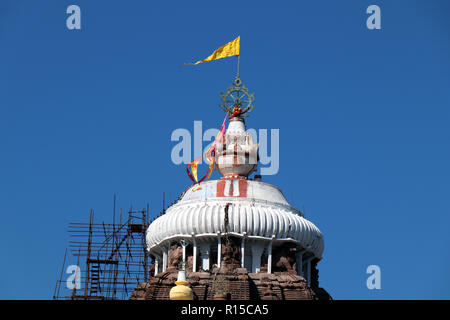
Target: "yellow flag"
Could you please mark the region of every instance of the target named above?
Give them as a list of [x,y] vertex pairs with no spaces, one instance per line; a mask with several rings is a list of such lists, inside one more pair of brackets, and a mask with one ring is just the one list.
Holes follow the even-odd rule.
[[207,62],[218,59],[233,56],[239,56],[240,54],[240,36],[237,37],[237,38],[230,42],[222,46],[213,52],[210,56],[203,60],[198,61],[195,63],[186,63],[183,65],[196,65],[200,63]]

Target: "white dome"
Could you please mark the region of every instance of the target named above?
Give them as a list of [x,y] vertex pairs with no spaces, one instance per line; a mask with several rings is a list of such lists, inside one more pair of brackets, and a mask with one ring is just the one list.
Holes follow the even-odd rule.
[[170,241],[174,241],[181,238],[188,240],[194,235],[200,241],[209,241],[217,238],[217,232],[225,233],[225,209],[228,205],[228,233],[238,236],[245,236],[249,239],[269,240],[273,238],[273,242],[281,242],[290,241],[296,243],[320,259],[324,248],[324,243],[322,235],[318,228],[312,223],[304,218],[301,212],[289,205],[279,189],[272,185],[257,181],[241,179],[231,180],[221,179],[206,182],[191,187],[179,202],[167,209],[166,214],[158,218],[150,224],[146,235],[147,245],[150,252],[159,254],[161,245],[165,245]]

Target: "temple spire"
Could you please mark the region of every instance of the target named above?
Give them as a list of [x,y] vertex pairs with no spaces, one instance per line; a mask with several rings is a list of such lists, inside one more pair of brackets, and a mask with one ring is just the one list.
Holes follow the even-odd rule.
[[253,108],[254,94],[250,94],[248,90],[243,84],[238,75],[232,85],[227,89],[226,93],[221,93],[222,109],[230,114],[229,125],[222,140],[216,144],[215,157],[215,165],[217,170],[222,174],[224,179],[245,179],[253,172],[257,170],[258,154],[258,145],[254,143],[253,138],[246,130],[244,119]]

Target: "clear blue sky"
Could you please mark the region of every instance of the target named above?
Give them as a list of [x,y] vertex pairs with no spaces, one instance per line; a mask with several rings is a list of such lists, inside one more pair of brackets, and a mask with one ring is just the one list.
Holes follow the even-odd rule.
[[[306,216],[320,228],[325,238],[324,259],[319,263],[320,283],[336,299],[450,299],[449,125],[450,85],[450,1],[404,1],[357,0],[327,1],[127,1],[47,0],[35,1],[1,0],[0,8],[0,299],[51,299],[68,241],[67,224],[72,221],[87,221],[90,208],[95,209],[97,219],[108,221],[112,214],[113,193],[117,193],[119,207],[145,207],[148,202],[154,216],[161,208],[162,192],[173,199],[190,184],[184,165],[176,166],[170,160],[172,130],[179,128],[193,129],[193,120],[203,120],[204,128],[218,127],[223,119],[219,96],[233,81],[236,68],[235,57],[182,69],[181,64],[205,58],[217,47],[241,35],[241,78],[256,97],[256,107],[247,121],[249,128],[280,128],[280,170],[277,175],[264,177],[265,181],[279,186],[292,205],[306,210]],[[66,28],[66,7],[71,4],[80,5],[82,13],[82,30],[71,31]],[[366,9],[371,3],[381,6],[382,29],[371,31],[366,28]],[[381,291],[366,289],[366,267],[372,264],[381,266]]]

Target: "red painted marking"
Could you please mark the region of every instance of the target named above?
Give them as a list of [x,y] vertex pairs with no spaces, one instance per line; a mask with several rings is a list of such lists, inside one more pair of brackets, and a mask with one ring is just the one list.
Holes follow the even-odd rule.
[[247,197],[247,191],[248,181],[246,180],[239,180],[240,197]]
[[[247,180],[235,179],[228,179],[226,180],[220,180],[217,182],[216,197],[247,197],[247,190],[248,182]],[[235,187],[238,187],[238,190],[234,190]]]

